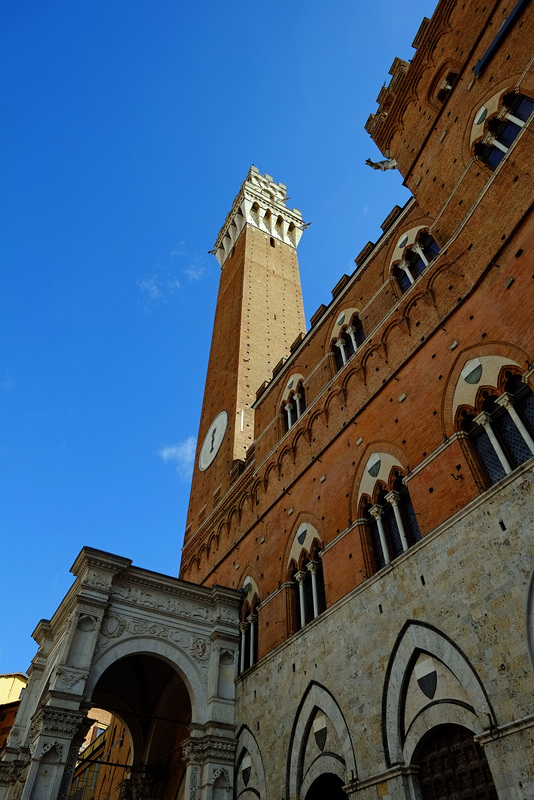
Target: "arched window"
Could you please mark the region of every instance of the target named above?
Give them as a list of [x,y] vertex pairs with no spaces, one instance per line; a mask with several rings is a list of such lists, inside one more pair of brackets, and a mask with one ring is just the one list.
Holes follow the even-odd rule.
[[306,403],[303,382],[299,381],[295,390],[291,391],[287,399],[282,406],[282,412],[284,416],[286,432],[294,425],[298,418],[302,415],[306,408]]
[[[483,160],[490,169],[494,170],[502,160],[534,110],[534,100],[522,94],[511,93],[504,97],[503,106],[498,115],[489,119],[486,123],[484,139],[475,144],[475,155]],[[484,119],[486,108],[482,107],[474,120],[480,124]]]
[[338,338],[333,340],[333,350],[338,370],[342,368],[347,361],[352,356],[365,340],[365,332],[360,317],[354,313],[349,325],[343,328]]
[[400,261],[393,267],[392,272],[403,294],[408,289],[429,265],[430,263],[439,252],[439,246],[431,235],[426,231],[419,234],[414,244],[406,248]]
[[317,617],[325,610],[326,606],[322,560],[319,553],[320,545],[314,541],[311,556],[303,549],[298,565],[293,564],[291,572],[291,579],[294,585],[296,630],[300,629]]
[[257,626],[258,615],[259,597],[255,593],[250,603],[246,599],[243,603],[240,616],[240,622],[239,627],[241,636],[240,641],[240,658],[239,669],[240,675],[256,663],[258,658],[258,624]]
[[483,470],[488,487],[500,480],[534,455],[534,394],[518,373],[511,369],[506,369],[503,376],[504,392],[492,387],[482,388],[477,394],[475,406],[459,408],[457,416],[457,427],[467,434]]
[[361,518],[365,523],[367,527],[374,558],[374,566],[378,570],[400,555],[421,539],[417,518],[411,500],[408,489],[404,484],[401,469],[396,469],[393,473],[389,486],[382,481],[376,481],[372,496],[363,495],[361,501]]

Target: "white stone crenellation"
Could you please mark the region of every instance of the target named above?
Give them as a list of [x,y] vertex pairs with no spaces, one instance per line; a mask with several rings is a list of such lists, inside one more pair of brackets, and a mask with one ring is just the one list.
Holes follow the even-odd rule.
[[270,175],[261,175],[255,166],[251,166],[246,178],[241,187],[218,235],[212,251],[222,268],[237,239],[246,224],[252,225],[267,235],[296,249],[305,226],[301,213],[297,208],[290,209],[286,207],[287,194],[285,184],[275,183]]

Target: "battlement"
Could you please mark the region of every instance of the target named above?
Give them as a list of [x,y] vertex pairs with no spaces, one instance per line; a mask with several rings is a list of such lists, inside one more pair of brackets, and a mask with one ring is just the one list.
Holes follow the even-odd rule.
[[261,175],[255,165],[251,167],[239,191],[217,237],[213,252],[222,268],[245,224],[251,225],[277,240],[296,248],[305,227],[301,213],[298,209],[288,209],[286,205],[287,193],[285,184],[275,183],[269,174]]

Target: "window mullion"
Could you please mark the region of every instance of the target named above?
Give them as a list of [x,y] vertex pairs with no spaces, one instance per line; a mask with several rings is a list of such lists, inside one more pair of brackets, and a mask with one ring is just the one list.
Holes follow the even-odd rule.
[[506,409],[526,444],[531,453],[534,455],[534,441],[513,405],[513,396],[506,392],[495,401],[501,406]]
[[492,428],[490,421],[490,415],[486,412],[482,412],[475,418],[474,422],[483,426],[499,460],[506,474],[511,474],[512,469],[504,452]]

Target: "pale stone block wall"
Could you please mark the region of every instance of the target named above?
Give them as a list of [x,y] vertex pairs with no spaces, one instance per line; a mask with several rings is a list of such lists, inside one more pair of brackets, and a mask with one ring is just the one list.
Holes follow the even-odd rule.
[[[311,772],[334,771],[331,763],[336,762],[348,785],[351,779],[351,752],[354,754],[356,782],[351,786],[361,798],[417,797],[417,779],[395,770],[399,752],[408,767],[415,745],[426,730],[441,722],[456,722],[470,728],[484,747],[500,798],[534,798],[534,704],[532,694],[533,675],[527,648],[525,612],[534,538],[534,475],[530,465],[497,484],[463,511],[264,658],[237,683],[237,719],[246,727],[249,744],[238,738],[238,764],[244,748],[249,752],[252,735],[259,753],[253,758],[247,789],[257,788],[261,798],[303,798]],[[413,661],[410,663],[408,655],[428,646],[431,658],[437,659],[439,705],[421,695],[417,708],[412,697],[402,712],[409,686],[414,694]],[[326,743],[322,752],[313,736],[314,707],[327,715]],[[254,766],[260,757],[266,786]],[[239,769],[235,786],[245,789]],[[414,622],[397,641],[409,619]]]

